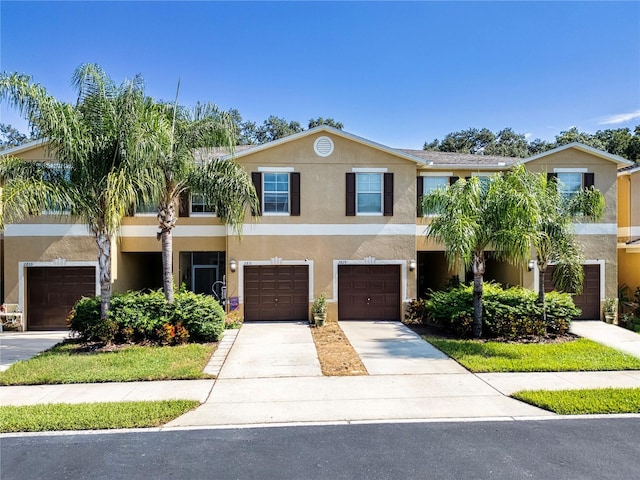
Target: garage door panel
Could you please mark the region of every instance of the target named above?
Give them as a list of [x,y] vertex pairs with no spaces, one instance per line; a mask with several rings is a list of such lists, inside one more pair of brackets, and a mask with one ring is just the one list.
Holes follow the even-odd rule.
[[[600,280],[600,264],[583,265],[584,273],[584,277],[583,292],[579,295],[574,295],[573,298],[575,305],[582,310],[582,314],[577,319],[600,319],[600,293],[601,289]],[[552,279],[553,272],[556,265],[550,265],[545,273],[545,293],[554,290]]]
[[344,320],[400,320],[400,265],[394,265],[339,265],[338,270],[338,303],[339,319]]
[[27,311],[27,328],[31,330],[58,330],[67,328],[66,319],[72,307],[82,296],[95,296],[95,267],[28,267],[27,272],[27,297],[26,301]]
[[309,297],[308,290],[308,266],[286,266],[247,266],[244,271],[246,280],[245,285],[244,307],[246,320],[308,320]]

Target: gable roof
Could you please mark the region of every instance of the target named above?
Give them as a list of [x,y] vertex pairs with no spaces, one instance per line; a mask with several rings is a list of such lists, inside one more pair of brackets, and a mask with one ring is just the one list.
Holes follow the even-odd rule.
[[425,161],[421,158],[402,150],[396,149],[371,141],[350,133],[325,125],[322,125],[263,144],[235,153],[234,158],[239,158],[281,145],[315,134],[323,132],[331,134],[378,150],[403,159],[410,161],[419,165],[424,165]]
[[640,165],[635,164],[630,166],[622,168],[618,170],[618,176],[630,175],[635,173],[640,172]]
[[30,141],[14,147],[9,148],[4,150],[0,150],[0,155],[5,156],[13,156],[17,154],[25,152],[43,146],[48,142],[42,139],[38,139],[36,140]]
[[615,163],[619,165],[623,165],[625,166],[634,164],[635,163],[617,155],[611,154],[605,151],[594,148],[578,142],[573,142],[541,153],[521,160],[519,163],[526,163],[569,149],[576,149]]
[[454,167],[467,166],[477,168],[485,168],[494,170],[498,169],[506,169],[517,162],[520,158],[475,154],[467,154],[463,153],[400,149],[402,151],[423,159],[429,166],[446,167]]

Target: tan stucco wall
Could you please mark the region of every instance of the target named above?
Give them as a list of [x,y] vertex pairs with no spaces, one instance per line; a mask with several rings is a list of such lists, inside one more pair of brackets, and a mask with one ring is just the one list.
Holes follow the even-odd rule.
[[636,288],[640,286],[640,248],[626,250],[627,249],[618,249],[618,266],[619,281],[620,285],[626,284],[630,289],[631,296]]
[[[263,215],[259,221],[264,224],[277,224],[286,222],[292,224],[325,223],[365,224],[374,223],[415,223],[416,207],[415,203],[416,173],[416,164],[385,152],[333,135],[322,134],[312,135],[266,150],[238,158],[238,162],[249,172],[258,171],[258,167],[293,167],[295,172],[300,172],[301,194],[301,215],[297,217],[288,217]],[[394,174],[394,215],[390,217],[362,216],[349,217],[345,216],[345,174],[355,168],[367,167],[383,167]],[[320,136],[329,136],[334,142],[334,152],[328,157],[320,157],[313,151],[313,142]]]
[[97,261],[97,245],[92,237],[69,236],[67,237],[6,237],[4,243],[5,266],[4,264],[5,298],[6,303],[18,303],[18,262],[38,262],[51,261],[61,258],[70,261]]

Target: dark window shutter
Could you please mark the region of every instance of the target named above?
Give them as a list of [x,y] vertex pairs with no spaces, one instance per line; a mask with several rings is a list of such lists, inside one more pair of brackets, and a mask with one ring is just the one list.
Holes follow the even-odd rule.
[[595,180],[593,172],[583,173],[583,187],[585,188],[589,188],[594,186],[594,180]]
[[384,204],[383,208],[384,216],[393,216],[393,205],[394,201],[393,188],[393,173],[384,173]]
[[422,205],[424,186],[424,177],[418,175],[417,180],[417,184],[416,188],[417,192],[417,217],[422,217],[423,215],[423,209]]
[[450,176],[449,179],[449,185],[453,185],[459,178],[458,176]]
[[552,172],[548,172],[547,175],[547,181],[549,181],[554,178],[557,179],[557,173]]
[[300,173],[295,172],[290,174],[289,178],[290,182],[290,215],[295,216],[300,216]]
[[464,180],[468,181],[473,177],[468,176],[464,178],[466,179]]
[[257,196],[259,200],[259,212],[251,212],[255,215],[262,215],[263,206],[262,189],[262,176],[261,172],[252,172],[251,177]]
[[356,173],[346,173],[346,216],[356,216]]
[[190,217],[190,194],[188,191],[184,191],[180,194],[179,201],[179,217]]

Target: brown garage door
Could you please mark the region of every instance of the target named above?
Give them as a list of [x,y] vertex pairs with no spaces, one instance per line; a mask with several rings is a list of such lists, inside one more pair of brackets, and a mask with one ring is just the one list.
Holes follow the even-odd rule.
[[[582,315],[577,319],[600,319],[600,265],[583,265],[584,277],[583,292],[579,295],[573,297],[575,305],[582,310]],[[545,292],[553,291],[552,277],[554,266],[550,265],[545,273]]]
[[244,268],[244,312],[245,320],[309,320],[309,288],[308,265],[292,265],[290,266],[248,266]]
[[400,265],[338,265],[338,312],[340,320],[400,320]]
[[27,329],[32,330],[58,330],[67,328],[66,319],[73,305],[83,296],[91,296],[96,294],[95,267],[27,267]]

